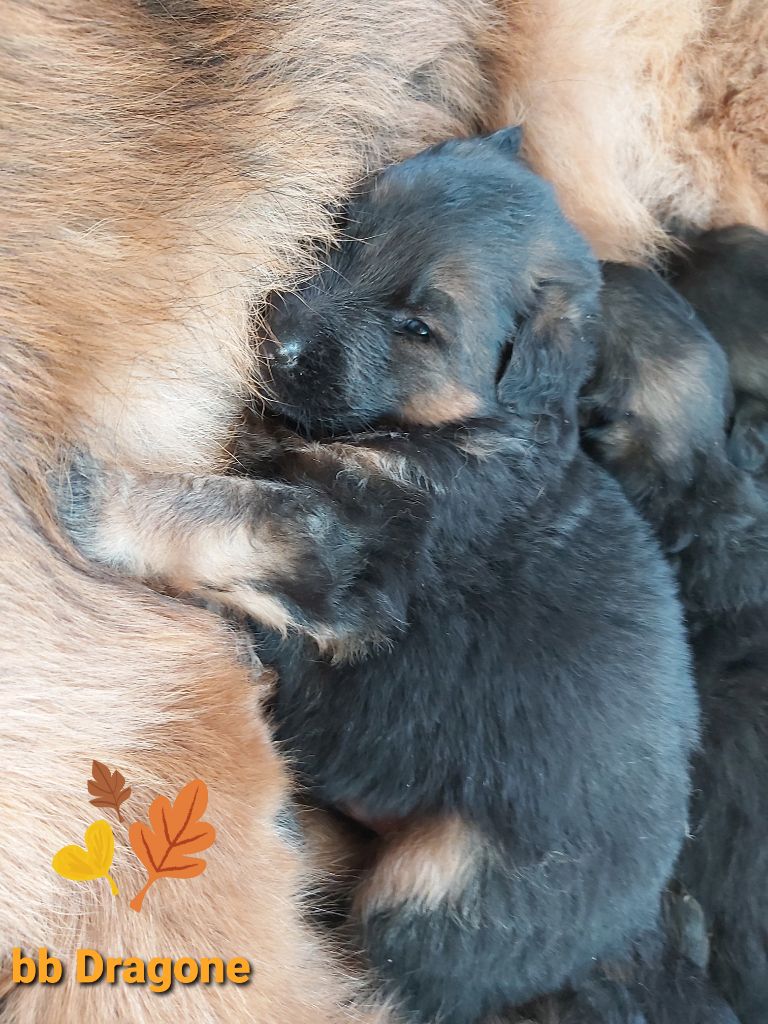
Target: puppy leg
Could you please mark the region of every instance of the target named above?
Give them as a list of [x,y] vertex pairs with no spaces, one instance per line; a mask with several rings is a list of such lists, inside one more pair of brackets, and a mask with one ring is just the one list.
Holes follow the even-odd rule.
[[[586,982],[593,966],[605,956],[620,965],[630,958],[643,935],[656,930],[658,907],[649,892],[656,879],[657,865],[639,868],[629,884],[625,874],[613,876],[603,851],[585,848],[550,851],[544,855],[512,841],[499,846],[462,818],[452,816],[407,826],[386,839],[378,860],[357,894],[356,913],[365,948],[376,971],[402,1005],[408,1019],[419,1024],[472,1024],[573,984]],[[611,997],[630,1005],[621,993],[621,982],[613,986]],[[628,941],[626,921],[633,920],[636,934]]]
[[407,1019],[418,1024],[474,1024],[527,1001],[539,993],[560,989],[571,972],[575,930],[572,922],[563,919],[564,891],[574,888],[565,878],[565,888],[535,864],[530,871],[510,869],[505,855],[469,823],[456,816],[410,824],[386,838],[379,859],[357,893],[355,913],[373,967],[401,1005]]
[[377,862],[357,894],[354,915],[358,921],[367,953],[378,974],[401,1004],[408,1020],[425,1024],[438,1020],[445,1024],[473,1024],[487,1014],[502,1009],[505,1003],[494,1000],[486,989],[487,978],[500,951],[492,952],[494,929],[487,927],[485,902],[473,891],[481,884],[488,853],[483,838],[458,818],[446,818],[403,828],[386,839]]
[[319,636],[340,627],[342,596],[352,577],[358,551],[352,531],[346,529],[318,488],[221,476],[185,476],[135,472],[96,462],[86,454],[74,457],[58,487],[59,517],[82,553],[92,560],[135,577],[159,583],[166,588],[237,609],[282,632],[295,625]]
[[[288,432],[282,432],[280,454],[272,450],[269,472],[280,480],[321,495],[349,533],[346,550],[354,562],[352,585],[345,588],[341,608],[346,629],[322,644],[336,661],[354,657],[373,642],[387,642],[405,622],[414,578],[425,552],[423,541],[435,495],[440,493],[439,475],[447,473],[427,455],[413,457],[407,445],[383,433],[369,435],[359,443],[318,443],[305,441]],[[452,476],[456,469],[454,464],[449,471]]]

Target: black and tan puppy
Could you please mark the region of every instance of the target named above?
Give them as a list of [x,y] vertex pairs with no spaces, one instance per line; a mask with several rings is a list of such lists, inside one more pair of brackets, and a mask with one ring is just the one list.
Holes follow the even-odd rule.
[[[592,422],[586,433],[587,444],[621,482],[629,496],[657,530],[677,570],[692,640],[704,722],[704,747],[695,759],[692,831],[677,868],[678,879],[703,907],[711,937],[711,977],[745,1024],[764,1024],[768,1002],[768,948],[766,944],[768,858],[768,492],[762,483],[730,460],[726,432],[731,395],[725,354],[688,304],[654,273],[610,264],[605,268],[604,315],[598,369],[582,400],[583,415]],[[719,296],[722,306],[712,324],[737,322],[741,300],[733,277],[730,290]],[[690,292],[698,291],[695,280],[689,279]]]
[[483,139],[452,141],[383,172],[350,204],[344,224],[345,238],[320,276],[274,304],[272,349],[265,380],[273,412],[303,436],[274,468],[288,482],[321,481],[343,508],[380,511],[387,499],[420,541],[407,552],[389,546],[361,572],[365,583],[389,588],[389,644],[351,659],[323,657],[303,639],[256,633],[264,657],[280,669],[274,712],[277,729],[314,801],[349,812],[382,831],[375,863],[356,893],[356,917],[371,960],[412,1021],[464,1024],[580,980],[599,962],[624,959],[656,931],[661,893],[687,829],[688,758],[697,735],[697,708],[679,610],[668,570],[648,530],[611,479],[579,450],[575,398],[590,368],[591,346],[586,333],[597,305],[599,270],[586,245],[558,211],[552,190],[517,159],[514,131]]
[[692,241],[683,256],[676,261],[674,286],[685,296],[728,355],[731,379],[735,393],[732,423],[729,433],[729,453],[735,464],[753,471],[768,470],[768,233],[742,224],[707,232]]

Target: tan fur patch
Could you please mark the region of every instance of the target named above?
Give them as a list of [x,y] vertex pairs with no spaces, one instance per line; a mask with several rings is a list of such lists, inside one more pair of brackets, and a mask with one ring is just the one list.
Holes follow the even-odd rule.
[[480,432],[468,431],[465,436],[459,436],[455,441],[456,447],[471,457],[482,462],[501,455],[522,451],[525,443],[512,437],[493,435],[486,431]]
[[462,422],[470,418],[480,410],[481,404],[479,397],[472,392],[452,382],[441,387],[415,395],[403,406],[402,415],[405,421],[416,425],[437,426],[454,422]]
[[347,471],[360,474],[362,480],[368,475],[382,476],[395,482],[407,484],[416,482],[419,478],[418,469],[404,456],[367,446],[362,440],[359,444],[347,444],[340,442],[331,444],[307,443],[296,448],[296,456],[300,464],[305,459],[311,471],[312,462],[317,460],[337,466],[340,472]]
[[[628,398],[628,407],[642,425],[652,432],[655,456],[661,459],[668,458],[674,459],[687,444],[686,436],[689,422],[689,413],[699,401],[710,402],[708,379],[708,353],[703,350],[699,352],[690,352],[684,365],[659,364],[656,360],[646,360],[638,367],[637,384],[631,388]],[[625,425],[629,436],[633,433],[632,421]]]
[[486,850],[485,840],[458,816],[403,826],[402,830],[390,834],[382,840],[382,848],[375,865],[357,895],[358,910],[362,913],[384,906],[391,907],[410,900],[428,907],[459,897],[479,865]]
[[292,616],[277,597],[243,586],[233,586],[226,590],[221,590],[214,587],[187,587],[183,592],[185,596],[195,594],[219,603],[222,607],[249,616],[266,627],[285,635],[295,623]]

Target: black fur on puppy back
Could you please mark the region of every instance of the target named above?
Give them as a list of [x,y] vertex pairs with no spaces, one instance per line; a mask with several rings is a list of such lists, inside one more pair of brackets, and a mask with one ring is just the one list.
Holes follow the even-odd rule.
[[[362,904],[359,924],[367,951],[417,1021],[475,1022],[485,1013],[583,979],[596,956],[623,959],[655,929],[658,898],[686,829],[687,761],[696,736],[696,714],[679,614],[669,577],[649,536],[615,487],[588,460],[575,453],[565,467],[528,481],[531,448],[491,423],[465,428],[326,443],[324,450],[358,446],[397,467],[404,459],[436,492],[422,542],[415,552],[381,551],[405,598],[406,616],[391,646],[352,661],[334,662],[292,639],[263,650],[281,675],[274,705],[278,739],[285,744],[310,794],[320,803],[351,810],[364,821],[450,823],[440,856],[459,866],[461,885],[423,901],[417,891]],[[385,885],[374,871],[371,887]]]

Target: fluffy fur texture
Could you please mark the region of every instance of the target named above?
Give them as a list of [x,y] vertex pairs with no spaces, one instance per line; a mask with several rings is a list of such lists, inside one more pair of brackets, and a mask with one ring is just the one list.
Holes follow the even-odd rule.
[[652,963],[624,965],[619,969],[607,970],[583,983],[576,992],[564,993],[531,1004],[514,1016],[506,1016],[502,1024],[739,1024],[734,1013],[707,977],[706,969],[709,958],[709,945],[706,920],[699,904],[688,894],[667,892],[664,897],[662,918],[665,940],[663,955]]
[[[62,445],[75,444],[138,475],[192,473],[201,487],[232,460],[226,448],[250,377],[252,353],[247,327],[251,302],[301,272],[305,239],[329,234],[333,224],[327,209],[368,167],[470,126],[484,115],[485,88],[479,65],[493,12],[485,2],[402,2],[335,7],[325,2],[107,3],[97,12],[75,0],[49,5],[7,0],[0,15],[3,224],[0,377],[1,539],[0,736],[0,956],[5,966],[11,946],[46,946],[67,959],[78,945],[148,956],[242,955],[255,962],[252,984],[217,988],[180,987],[161,999],[136,986],[77,987],[72,973],[55,988],[17,987],[3,1003],[3,1024],[61,1024],[97,1021],[246,1021],[280,1024],[357,1020],[343,975],[300,920],[301,857],[282,837],[278,814],[288,798],[288,779],[269,742],[251,678],[222,622],[85,562],[59,531],[47,487]],[[93,815],[84,789],[92,756],[122,770],[133,787],[136,812],[158,793],[171,795],[196,773],[210,785],[210,817],[220,833],[205,874],[193,882],[168,882],[138,915],[95,885],[75,885],[56,876],[49,865],[56,848],[80,838]],[[126,891],[137,882],[123,829],[117,827],[116,867]],[[167,558],[185,538],[157,536]]]
[[[445,144],[381,173],[351,204],[341,225],[345,239],[319,275],[273,305],[274,346],[265,376],[271,408],[316,443],[273,467],[286,481],[323,480],[338,504],[371,508],[376,532],[382,506],[403,534],[362,571],[365,586],[386,586],[399,619],[389,627],[389,646],[343,662],[320,657],[298,637],[262,636],[262,657],[279,670],[273,708],[278,731],[314,800],[370,823],[388,822],[373,865],[355,895],[355,913],[369,957],[413,1021],[466,1024],[586,977],[597,960],[623,960],[657,928],[660,894],[687,828],[688,758],[696,738],[697,709],[679,610],[661,555],[616,486],[579,450],[575,398],[591,362],[586,330],[597,302],[598,265],[557,208],[550,188],[516,159],[516,132]],[[373,455],[373,489],[344,467],[354,446]]]
[[[603,422],[589,431],[590,446],[618,477],[628,494],[657,529],[676,566],[691,634],[704,720],[704,744],[695,761],[692,831],[677,869],[678,879],[703,907],[712,942],[711,977],[745,1024],[762,1022],[768,1002],[768,959],[764,942],[766,855],[768,844],[768,700],[768,493],[761,482],[731,463],[726,453],[728,379],[724,355],[688,305],[654,274],[629,268],[607,267],[604,295],[605,321],[601,369],[585,402],[592,414],[599,409]],[[718,303],[717,321],[731,326],[752,308],[748,298],[742,305],[741,279],[725,292],[721,287],[738,257],[733,236],[721,251],[723,266],[717,274],[708,258],[698,282],[692,271],[686,289]],[[747,257],[753,241],[742,236]],[[758,337],[752,355],[759,357]],[[706,281],[715,281],[711,295]]]
[[768,10],[762,0],[680,0],[672,5],[664,0],[503,0],[511,30],[503,118],[526,125],[525,151],[537,169],[556,183],[563,207],[590,239],[600,256],[614,259],[644,256],[663,239],[661,227],[672,220],[703,227],[741,221],[768,228]]
[[[655,101],[682,110],[680,80],[664,72],[681,51],[680,31],[645,4],[652,32],[634,37],[635,60],[610,64],[617,32],[592,33],[591,23],[625,25],[624,7],[591,0],[572,33],[557,32],[556,6],[537,20],[519,3],[506,12],[488,0],[390,0],[339,5],[322,0],[104,0],[96,10],[81,0],[5,0],[0,11],[0,167],[2,294],[0,301],[0,501],[3,507],[0,570],[0,696],[2,703],[0,806],[0,956],[17,943],[65,952],[83,941],[137,952],[252,952],[263,968],[259,983],[224,994],[187,988],[161,1000],[112,986],[17,992],[3,1004],[7,1021],[41,1022],[117,1018],[168,1020],[336,1020],[339,995],[328,963],[314,971],[314,943],[297,923],[295,853],[276,855],[272,809],[285,800],[286,775],[274,760],[230,636],[211,618],[85,563],[58,531],[48,484],[61,445],[72,445],[124,466],[146,495],[144,473],[211,476],[230,464],[229,443],[242,396],[250,390],[249,313],[271,288],[288,285],[307,265],[306,239],[330,235],[328,208],[367,170],[444,136],[505,120],[520,101],[531,129],[534,160],[552,139],[565,158],[548,164],[570,209],[605,252],[643,252],[656,233],[650,216],[665,206],[668,180],[635,172],[633,131],[644,132]],[[205,778],[228,823],[217,846],[225,865],[198,880],[194,915],[154,901],[136,919],[89,887],[67,885],[49,870],[51,851],[88,821],[81,786],[91,755],[123,769],[138,795],[174,791],[193,767]],[[712,5],[711,31],[694,20],[690,65],[705,76],[689,84],[707,115],[699,132],[651,131],[641,159],[666,166],[671,138],[685,140],[689,166],[709,167],[713,182],[733,181],[733,216],[760,223],[763,200],[752,180],[765,161],[758,133],[765,93],[753,62],[767,16],[760,3]],[[533,102],[567,78],[581,40],[598,68],[610,66],[609,85],[558,116]],[[620,107],[628,160],[595,146],[596,94]],[[676,211],[696,221],[718,218],[719,183],[703,204],[696,183],[675,177]],[[653,67],[650,104],[625,100],[646,77],[643,47]],[[602,177],[589,203],[577,183]]]
[[729,430],[728,448],[731,459],[743,468],[758,472],[768,468],[768,233],[744,226],[734,226],[706,233],[695,239],[674,264],[674,285],[688,299],[727,353],[734,394],[733,420]]

